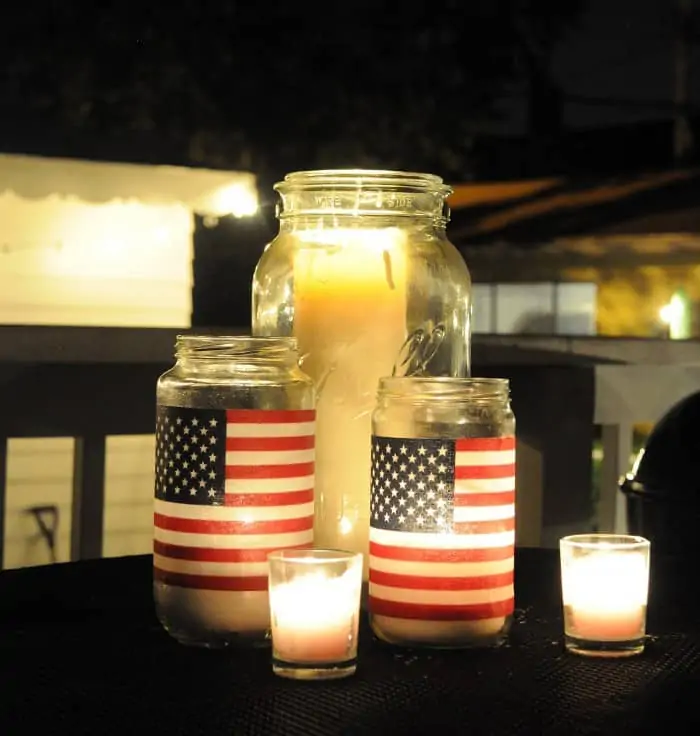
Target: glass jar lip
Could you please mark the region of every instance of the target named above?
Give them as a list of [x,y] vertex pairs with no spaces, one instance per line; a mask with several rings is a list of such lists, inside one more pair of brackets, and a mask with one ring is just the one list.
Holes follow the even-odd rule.
[[378,394],[383,395],[401,396],[408,398],[426,397],[435,398],[447,398],[454,400],[479,399],[501,397],[507,397],[509,390],[509,379],[505,378],[478,377],[418,376],[388,376],[379,379]]
[[562,537],[560,540],[560,547],[565,548],[572,548],[594,552],[601,551],[628,551],[636,549],[644,549],[650,546],[650,541],[643,537],[635,535],[608,533],[583,533]]
[[212,334],[201,333],[203,334],[180,334],[176,336],[176,352],[182,351],[215,351],[219,352],[231,350],[279,350],[296,352],[298,348],[297,343],[297,338],[292,336],[263,336]]
[[295,189],[305,189],[309,190],[330,188],[352,190],[365,187],[393,188],[418,192],[433,192],[446,196],[452,193],[452,188],[444,182],[443,178],[437,175],[419,172],[375,169],[322,169],[291,172],[285,176],[283,181],[276,183],[273,188],[282,194]]
[[296,337],[288,336],[280,336],[276,335],[272,337],[253,335],[212,335],[202,332],[176,335],[175,340],[179,343],[188,343],[194,346],[200,345],[205,346],[234,345],[247,345],[254,344],[260,347],[296,347],[297,343]]
[[350,562],[362,559],[362,553],[346,550],[331,548],[309,548],[305,549],[282,549],[271,552],[267,555],[268,561],[277,561],[303,565],[311,565],[328,564]]

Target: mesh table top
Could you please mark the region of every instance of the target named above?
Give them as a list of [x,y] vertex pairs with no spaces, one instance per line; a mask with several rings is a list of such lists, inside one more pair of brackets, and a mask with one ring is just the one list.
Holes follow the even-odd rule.
[[297,683],[275,677],[271,671],[269,650],[211,651],[181,647],[163,631],[152,613],[150,555],[0,572],[0,734],[139,734],[257,736],[321,736],[375,734],[561,734],[658,733],[670,727],[677,733],[697,733],[700,728],[697,700],[700,693],[700,625],[691,568],[656,560],[652,570],[647,650],[641,656],[624,660],[591,660],[568,655],[563,651],[557,552],[549,550],[518,549],[516,559],[516,619],[508,644],[490,651],[410,651],[393,649],[377,642],[363,623],[358,673],[347,680],[323,683]]

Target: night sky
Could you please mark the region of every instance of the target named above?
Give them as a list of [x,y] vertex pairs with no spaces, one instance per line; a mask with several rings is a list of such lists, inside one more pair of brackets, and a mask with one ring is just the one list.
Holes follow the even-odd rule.
[[[673,38],[677,0],[587,0],[583,11],[573,27],[556,46],[552,59],[555,77],[568,95],[617,101],[617,105],[585,104],[571,100],[565,104],[564,123],[567,128],[589,128],[668,118],[673,89]],[[525,111],[523,94],[516,90],[505,94],[502,105],[508,119],[502,131],[512,134],[524,133]],[[690,102],[696,105],[700,102],[700,48],[696,41],[691,48]],[[635,106],[623,103],[634,101],[653,104]]]
[[[0,27],[0,139],[6,152],[111,158],[249,169],[274,178],[291,169],[347,166],[427,169],[452,179],[534,176],[577,172],[569,150],[554,150],[553,140],[573,131],[672,118],[674,23],[681,0],[417,0],[400,8],[384,0],[360,0],[329,13],[313,2],[263,5],[235,0],[183,0],[166,11],[150,3],[131,4],[25,0]],[[666,150],[644,159],[648,141],[624,139],[640,156],[640,168],[673,164]],[[700,100],[700,52],[693,40],[690,105]],[[91,153],[67,144],[71,135],[82,143],[94,136],[112,145]],[[152,140],[137,154],[128,141],[129,136]],[[524,139],[517,152],[502,136]],[[537,124],[527,113],[538,110]],[[588,149],[576,161],[589,160]],[[658,140],[672,140],[664,130]]]
[[[572,93],[593,97],[667,103],[671,103],[673,84],[673,43],[675,0],[589,0],[589,8],[581,19],[579,31],[570,35],[558,48],[554,58],[557,73]],[[605,108],[572,104],[567,111],[566,124],[574,126],[606,125],[646,118],[668,117],[668,113],[661,105],[656,109]],[[700,100],[700,49],[695,43],[692,53],[691,67],[696,73],[690,75],[691,102],[697,104]]]

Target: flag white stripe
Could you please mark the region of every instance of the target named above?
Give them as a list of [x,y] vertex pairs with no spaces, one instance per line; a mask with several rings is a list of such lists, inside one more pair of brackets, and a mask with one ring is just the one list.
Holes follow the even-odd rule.
[[515,476],[508,476],[510,477],[487,479],[459,479],[455,481],[455,494],[476,493],[492,493],[513,491],[515,488]]
[[248,522],[268,520],[293,519],[312,516],[314,512],[314,501],[301,504],[274,506],[257,507],[245,506],[238,507],[218,506],[203,506],[171,502],[155,499],[155,512],[166,516],[184,519],[191,519],[221,521],[239,521]]
[[503,465],[511,464],[515,463],[515,449],[509,450],[487,451],[456,451],[455,456],[455,462],[456,466],[480,466]]
[[454,522],[460,522],[502,520],[514,518],[515,512],[515,504],[508,504],[500,506],[456,506],[454,509]]
[[227,423],[226,432],[226,437],[237,437],[252,438],[256,437],[267,438],[272,437],[313,436],[315,431],[315,422],[281,423]]
[[249,466],[254,465],[258,466],[267,465],[283,465],[314,462],[315,454],[314,449],[286,451],[226,451],[226,466],[238,465]]
[[154,566],[165,571],[188,574],[236,577],[268,576],[268,562],[245,562],[241,563],[221,562],[205,562],[179,559],[166,557],[158,554],[154,554]]
[[514,564],[513,556],[503,560],[476,562],[447,562],[443,563],[406,561],[383,558],[375,555],[370,555],[370,568],[377,571],[395,574],[402,574],[421,577],[474,577],[507,573],[513,570]]
[[229,548],[238,549],[278,548],[301,545],[311,545],[313,541],[313,529],[297,532],[274,534],[250,534],[246,535],[226,534],[198,534],[178,532],[154,527],[154,539],[160,542],[188,547],[199,547],[215,549],[224,549]]
[[479,534],[448,534],[418,533],[386,530],[370,527],[369,537],[371,541],[390,546],[432,549],[481,549],[506,547],[514,544],[514,531]]
[[302,476],[286,478],[238,479],[226,479],[225,484],[225,493],[242,493],[246,494],[263,493],[273,493],[293,491],[308,490],[314,488],[314,475]]
[[513,597],[513,585],[480,590],[460,590],[456,591],[396,588],[377,584],[369,582],[369,595],[383,600],[404,603],[433,604],[456,604],[461,605],[491,603],[507,600]]

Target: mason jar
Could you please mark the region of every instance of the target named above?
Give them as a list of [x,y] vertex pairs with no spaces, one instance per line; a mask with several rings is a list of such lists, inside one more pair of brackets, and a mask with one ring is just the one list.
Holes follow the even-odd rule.
[[181,643],[211,647],[267,643],[269,636],[268,553],[275,550],[310,546],[313,541],[314,457],[315,410],[313,382],[299,368],[295,338],[258,338],[231,336],[185,335],[177,337],[175,365],[158,379],[157,396],[154,519],[154,594],[157,616],[166,630]]
[[497,646],[506,638],[514,607],[515,464],[515,419],[510,406],[508,380],[495,378],[387,377],[380,381],[376,408],[372,416],[369,551],[369,620],[377,637],[394,645],[453,648]]
[[294,172],[274,187],[281,196],[279,234],[264,252],[255,270],[252,292],[252,325],[255,336],[290,335],[297,337],[302,367],[314,379],[317,390],[316,543],[324,547],[362,552],[367,560],[369,516],[370,420],[378,379],[386,375],[469,376],[470,367],[471,282],[466,264],[444,233],[449,211],[445,201],[451,190],[439,177],[428,174],[387,171],[341,170]]

